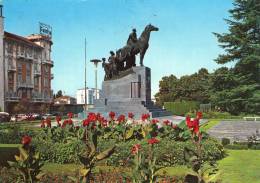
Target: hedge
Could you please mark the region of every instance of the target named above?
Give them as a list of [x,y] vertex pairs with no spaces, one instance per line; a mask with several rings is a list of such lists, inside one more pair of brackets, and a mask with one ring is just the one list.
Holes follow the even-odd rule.
[[20,154],[19,153],[18,146],[19,148],[20,144],[0,144],[0,166],[6,166],[8,165],[7,161],[15,161],[14,155]]
[[175,115],[184,115],[188,112],[195,110],[198,110],[199,108],[199,103],[194,101],[184,101],[180,102],[166,102],[165,101],[164,106],[166,110],[171,112]]

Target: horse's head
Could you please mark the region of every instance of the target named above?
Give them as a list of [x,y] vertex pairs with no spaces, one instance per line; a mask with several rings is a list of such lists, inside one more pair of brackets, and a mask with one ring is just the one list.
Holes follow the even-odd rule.
[[149,31],[158,31],[160,29],[150,24],[148,25],[147,25],[145,29]]

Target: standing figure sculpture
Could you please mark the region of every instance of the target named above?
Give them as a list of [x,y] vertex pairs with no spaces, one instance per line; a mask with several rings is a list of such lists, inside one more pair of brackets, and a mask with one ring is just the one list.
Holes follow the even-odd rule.
[[112,71],[111,73],[112,70],[109,63],[106,63],[106,59],[104,58],[102,58],[102,66],[104,69],[105,73],[104,80],[105,80],[111,79],[112,75]]
[[117,62],[117,59],[115,53],[112,51],[110,51],[110,58],[109,56],[108,61],[111,66],[112,73],[112,77],[116,75],[118,75],[118,71],[120,66]]

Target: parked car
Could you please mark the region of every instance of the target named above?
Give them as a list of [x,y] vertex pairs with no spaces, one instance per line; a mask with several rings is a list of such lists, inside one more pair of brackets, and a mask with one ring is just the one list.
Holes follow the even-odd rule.
[[14,116],[18,119],[15,120],[17,121],[20,122],[18,121],[23,121],[27,120],[28,116],[25,114],[19,114]]
[[5,112],[0,112],[0,122],[9,122],[10,121],[10,117],[9,113]]

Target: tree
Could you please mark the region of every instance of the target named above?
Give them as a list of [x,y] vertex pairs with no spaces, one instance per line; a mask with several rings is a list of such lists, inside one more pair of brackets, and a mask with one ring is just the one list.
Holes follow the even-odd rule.
[[55,98],[59,98],[59,97],[63,96],[63,94],[61,90],[60,89],[57,93]]
[[[229,11],[231,15],[231,20],[225,20],[229,26],[229,32],[224,34],[214,33],[216,36],[221,47],[225,50],[225,54],[220,54],[216,60],[217,63],[222,64],[231,62],[235,62],[234,67],[229,70],[225,75],[226,80],[224,83],[226,87],[216,86],[216,79],[212,89],[218,91],[213,94],[212,98],[216,105],[222,105],[226,111],[233,113],[245,112],[250,113],[256,113],[260,111],[260,91],[259,93],[260,85],[260,0],[234,0],[234,8]],[[217,82],[224,82],[221,80]]]
[[179,80],[176,76],[172,75],[163,77],[159,84],[159,88],[160,86],[159,92],[155,95],[156,101],[157,104],[162,106],[164,102],[171,102],[184,100],[187,101],[196,101],[201,103],[205,103],[209,102],[209,93],[210,79],[209,81],[210,75],[207,69],[203,68],[201,68],[198,72],[191,75],[188,75],[182,76]]

